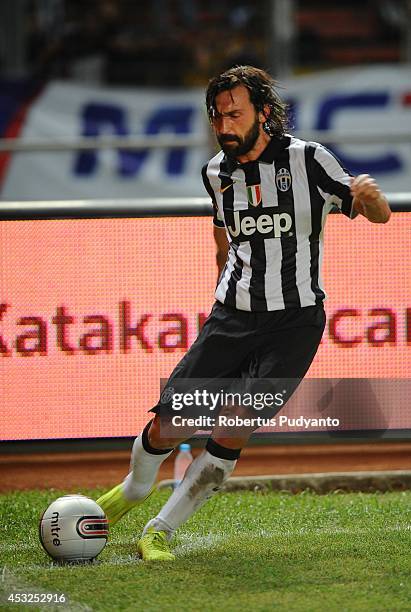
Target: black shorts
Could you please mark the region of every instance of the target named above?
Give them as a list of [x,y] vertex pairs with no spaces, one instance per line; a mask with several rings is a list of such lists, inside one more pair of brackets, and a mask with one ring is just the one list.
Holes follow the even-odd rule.
[[[291,379],[297,381],[287,399],[306,373],[317,351],[324,330],[326,317],[322,304],[295,309],[280,310],[264,312],[252,312],[237,310],[216,301],[199,335],[188,351],[174,369],[165,386],[173,389],[173,381],[180,379]],[[164,403],[161,399],[151,412],[158,413],[165,408]]]

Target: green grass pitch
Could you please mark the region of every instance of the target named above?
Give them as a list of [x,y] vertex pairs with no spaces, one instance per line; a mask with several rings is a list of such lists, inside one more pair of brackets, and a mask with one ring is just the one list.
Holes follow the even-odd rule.
[[[115,611],[119,610],[168,611],[181,610],[222,611],[269,611],[273,610],[300,611],[411,611],[411,492],[395,492],[375,494],[358,494],[337,493],[328,495],[246,492],[216,495],[181,529],[175,539],[176,562],[164,564],[145,564],[136,558],[135,544],[144,523],[158,511],[170,492],[157,492],[141,507],[131,513],[111,531],[109,543],[96,561],[84,566],[57,566],[45,555],[38,541],[38,517],[49,503],[66,491],[33,491],[11,493],[0,497],[0,610],[78,610]],[[13,592],[65,594],[66,604],[40,607],[7,603],[7,597]],[[102,491],[81,491],[95,499]]]

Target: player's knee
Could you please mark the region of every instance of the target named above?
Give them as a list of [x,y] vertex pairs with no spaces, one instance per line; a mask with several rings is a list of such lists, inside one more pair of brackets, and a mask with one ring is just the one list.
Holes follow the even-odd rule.
[[162,430],[160,417],[156,415],[149,428],[148,433],[148,440],[150,445],[154,448],[162,450],[163,449],[172,448],[176,446],[177,442],[172,440],[163,433],[162,436]]
[[174,448],[187,439],[186,437],[179,439],[174,436],[170,435],[173,431],[173,429],[168,420],[156,414],[152,422],[148,431],[148,439],[149,443],[153,448],[161,450]]

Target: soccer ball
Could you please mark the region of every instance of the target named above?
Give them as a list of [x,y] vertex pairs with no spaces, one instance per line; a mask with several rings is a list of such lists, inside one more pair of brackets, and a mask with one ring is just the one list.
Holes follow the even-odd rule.
[[104,512],[96,502],[86,496],[75,494],[77,495],[66,495],[55,500],[45,511],[40,520],[40,541],[46,552],[54,559],[58,561],[70,562],[89,561],[95,558],[103,549],[107,541],[108,531],[108,521]]

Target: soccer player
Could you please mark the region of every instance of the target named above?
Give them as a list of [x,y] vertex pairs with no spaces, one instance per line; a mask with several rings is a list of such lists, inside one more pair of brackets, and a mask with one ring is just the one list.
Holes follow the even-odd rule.
[[[324,224],[327,215],[334,207],[351,219],[361,214],[374,223],[387,223],[391,213],[386,199],[374,179],[365,174],[352,178],[331,152],[319,144],[300,140],[286,133],[286,107],[276,92],[275,82],[265,71],[249,66],[237,66],[210,80],[206,94],[208,116],[221,150],[203,169],[203,181],[214,207],[214,236],[217,248],[218,279],[213,308],[196,340],[170,376],[166,388],[173,388],[173,381],[180,379],[203,379],[234,378],[261,380],[301,380],[310,366],[319,345],[325,325],[323,302],[325,295],[321,278]],[[203,451],[192,463],[179,487],[175,489],[162,509],[145,527],[136,549],[144,560],[173,560],[169,542],[173,534],[229,477],[253,428],[231,432],[215,428]],[[162,409],[161,400],[152,410],[154,417],[134,442],[129,473],[124,481],[98,500],[112,525],[134,506],[144,501],[151,493],[160,466],[182,440],[165,434],[170,412]],[[196,433],[193,428],[185,438]]]

